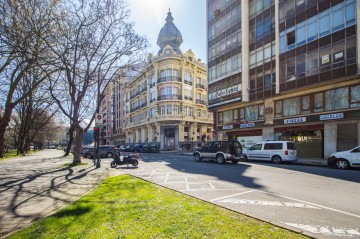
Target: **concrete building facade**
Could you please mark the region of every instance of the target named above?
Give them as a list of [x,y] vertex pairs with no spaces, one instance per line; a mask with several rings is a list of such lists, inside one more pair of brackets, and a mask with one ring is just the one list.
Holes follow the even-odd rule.
[[140,143],[155,143],[159,144],[161,150],[171,150],[183,148],[185,146],[194,145],[205,141],[212,140],[213,121],[212,114],[207,112],[207,66],[200,59],[196,59],[195,55],[190,49],[185,53],[181,53],[180,46],[183,40],[180,32],[173,23],[173,17],[169,11],[165,25],[161,30],[158,37],[158,44],[160,48],[157,56],[149,55],[147,64],[140,74],[127,82],[125,86],[125,118],[124,127],[127,144]]
[[296,142],[299,157],[316,158],[326,158],[335,151],[350,149],[360,144],[360,101],[359,24],[360,4],[354,0],[274,0],[231,0],[227,1],[215,0],[207,0],[208,54],[208,88],[209,110],[214,111],[216,137],[220,139],[239,139],[245,147],[259,140],[292,140]]

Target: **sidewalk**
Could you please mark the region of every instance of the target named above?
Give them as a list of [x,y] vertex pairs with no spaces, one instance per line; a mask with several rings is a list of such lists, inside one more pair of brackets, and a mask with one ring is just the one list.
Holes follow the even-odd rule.
[[93,189],[108,176],[114,173],[121,173],[121,170],[114,170],[110,171],[105,165],[97,169],[90,160],[84,159],[82,161],[88,164],[72,167],[67,167],[63,165],[72,162],[72,156],[63,158],[61,151],[43,150],[30,155],[9,160],[2,161],[0,164],[0,172],[2,180],[0,184],[0,198],[2,199],[0,203],[0,238],[4,237],[10,233],[19,229],[26,227],[35,220],[45,217],[55,212],[78,199]]
[[[297,161],[294,161],[293,164],[300,165],[316,166],[320,166],[327,167],[327,160],[318,158],[298,158]],[[160,153],[180,154],[186,156],[193,156],[193,151],[181,150],[176,150],[172,151],[160,151]]]

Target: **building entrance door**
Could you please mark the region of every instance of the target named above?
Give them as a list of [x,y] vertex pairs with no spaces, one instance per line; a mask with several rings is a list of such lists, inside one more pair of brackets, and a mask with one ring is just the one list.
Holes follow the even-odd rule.
[[164,136],[165,143],[164,141],[165,149],[166,150],[175,150],[175,128],[165,128],[164,131]]

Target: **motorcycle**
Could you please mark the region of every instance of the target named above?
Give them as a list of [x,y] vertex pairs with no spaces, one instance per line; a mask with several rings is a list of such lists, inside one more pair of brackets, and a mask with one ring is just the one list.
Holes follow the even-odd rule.
[[118,165],[122,165],[127,164],[128,167],[130,163],[131,164],[134,166],[137,166],[139,162],[139,155],[138,153],[134,154],[131,154],[127,156],[121,156],[121,152],[117,151],[114,156],[113,159],[113,160],[110,165],[112,167],[110,168],[114,168]]

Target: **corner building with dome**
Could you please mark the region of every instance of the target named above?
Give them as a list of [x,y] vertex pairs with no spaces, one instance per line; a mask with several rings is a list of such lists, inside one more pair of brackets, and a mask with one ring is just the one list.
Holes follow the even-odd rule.
[[160,150],[167,150],[188,149],[208,141],[212,140],[213,120],[212,113],[207,111],[207,66],[201,60],[196,58],[195,54],[190,49],[183,54],[180,47],[183,41],[181,33],[174,24],[172,15],[169,9],[164,27],[160,31],[157,42],[157,44],[160,48],[156,56],[150,54],[148,57],[148,63],[141,72],[135,77],[127,81],[124,87],[125,116],[124,127],[126,140],[126,144],[143,143],[156,143],[160,145]]

